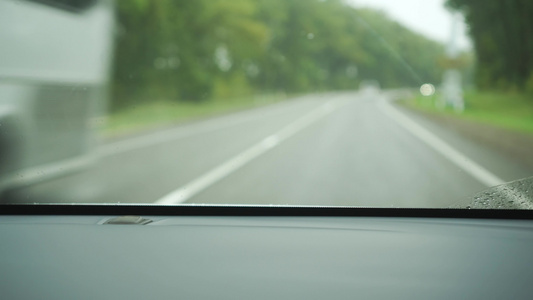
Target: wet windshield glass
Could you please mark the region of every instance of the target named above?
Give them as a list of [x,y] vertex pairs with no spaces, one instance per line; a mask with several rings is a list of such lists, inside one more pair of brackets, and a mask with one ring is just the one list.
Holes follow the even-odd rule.
[[[472,196],[486,189],[533,175],[533,39],[533,5],[527,0],[502,1],[435,0],[431,1],[355,0],[115,0],[5,0],[0,3],[0,185],[1,203],[111,203],[308,205],[379,207],[480,207],[485,202]],[[531,208],[529,193],[524,190],[516,197],[500,188],[498,197],[512,208]]]

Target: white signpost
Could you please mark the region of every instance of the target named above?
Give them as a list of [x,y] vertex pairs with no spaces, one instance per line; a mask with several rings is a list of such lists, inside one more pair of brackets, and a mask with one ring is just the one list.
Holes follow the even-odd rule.
[[[442,86],[442,95],[443,99],[441,105],[445,107],[452,107],[457,112],[464,112],[464,104],[461,73],[456,69],[449,69],[444,72]],[[450,39],[447,48],[447,55],[448,59],[453,60],[458,57],[458,52],[456,44],[457,34],[457,28],[460,16],[456,11],[455,13],[452,13],[452,23]]]

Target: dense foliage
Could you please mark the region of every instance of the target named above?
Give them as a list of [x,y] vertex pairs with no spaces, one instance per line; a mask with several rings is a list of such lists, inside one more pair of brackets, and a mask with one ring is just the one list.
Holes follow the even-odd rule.
[[290,93],[357,88],[359,81],[367,79],[379,80],[382,87],[417,86],[425,82],[440,82],[441,72],[438,61],[443,55],[443,46],[411,31],[390,19],[383,13],[367,9],[356,9],[338,0],[117,0],[118,31],[115,56],[112,109],[116,109],[151,99],[170,99],[178,101],[197,101],[245,96],[254,93],[264,93],[281,91]]
[[447,4],[451,7],[460,11],[465,15],[474,44],[478,63],[476,75],[476,81],[479,87],[484,88],[517,89],[529,88],[533,90],[533,0],[447,0]]

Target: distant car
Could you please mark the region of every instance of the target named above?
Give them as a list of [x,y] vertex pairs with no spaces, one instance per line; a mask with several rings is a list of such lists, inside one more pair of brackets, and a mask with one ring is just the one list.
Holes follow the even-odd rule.
[[380,90],[380,86],[378,81],[374,80],[362,80],[359,86],[359,90],[363,95],[367,96],[371,96],[379,94]]

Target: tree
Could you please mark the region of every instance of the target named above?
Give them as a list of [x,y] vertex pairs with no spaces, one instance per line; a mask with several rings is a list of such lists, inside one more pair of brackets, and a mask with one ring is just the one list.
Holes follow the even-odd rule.
[[533,77],[533,2],[528,0],[493,0],[489,1],[475,0],[448,0],[447,4],[450,8],[460,11],[464,14],[470,29],[470,34],[473,40],[478,62],[476,76],[477,84],[483,88],[495,87],[506,88],[523,88],[528,78]]
[[418,86],[425,82],[434,82],[440,79],[438,59],[443,53],[443,46],[407,29],[380,12],[353,8],[341,0],[266,0],[117,0],[118,33],[115,54],[112,109],[120,109],[140,102],[163,99],[175,101],[200,101],[210,99],[226,99],[258,92],[284,91],[294,93],[322,90],[355,89],[361,79],[377,79],[383,87]]

